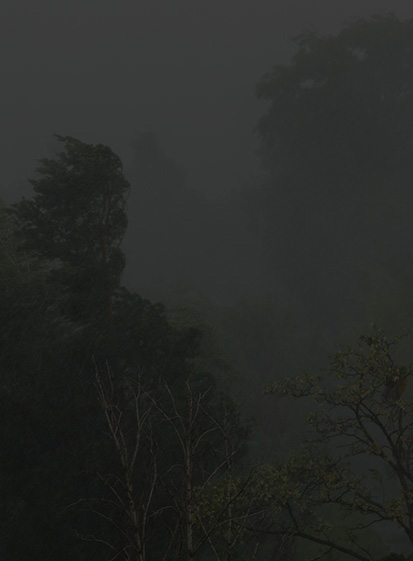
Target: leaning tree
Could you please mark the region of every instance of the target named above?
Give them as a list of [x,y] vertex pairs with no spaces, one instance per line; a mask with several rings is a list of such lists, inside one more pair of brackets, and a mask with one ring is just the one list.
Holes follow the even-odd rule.
[[64,143],[64,151],[57,154],[54,159],[42,158],[37,169],[39,177],[31,180],[35,194],[31,200],[24,199],[13,205],[13,210],[20,223],[24,246],[34,250],[49,262],[50,276],[60,286],[65,297],[66,313],[74,319],[106,318],[110,323],[112,316],[111,295],[119,285],[121,273],[124,267],[124,257],[120,247],[127,226],[126,201],[129,190],[129,184],[124,175],[120,158],[107,146],[87,144],[69,136],[57,136],[58,141]]

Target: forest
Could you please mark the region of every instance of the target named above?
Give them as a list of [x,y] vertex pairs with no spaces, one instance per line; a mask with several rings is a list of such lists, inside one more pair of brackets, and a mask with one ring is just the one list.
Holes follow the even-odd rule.
[[[254,132],[259,141],[260,178],[225,196],[208,199],[189,187],[183,167],[166,153],[156,133],[142,132],[132,140],[133,164],[126,166],[111,147],[56,133],[53,141],[56,151],[40,159],[30,179],[31,196],[7,204],[0,199],[0,324],[1,560],[14,561],[397,561],[413,560],[413,363],[411,336],[413,309],[412,269],[413,149],[413,22],[391,14],[352,20],[331,36],[307,30],[295,38],[295,53],[288,64],[278,64],[259,80],[255,94],[264,107]],[[152,272],[159,262],[169,274],[155,282]]]

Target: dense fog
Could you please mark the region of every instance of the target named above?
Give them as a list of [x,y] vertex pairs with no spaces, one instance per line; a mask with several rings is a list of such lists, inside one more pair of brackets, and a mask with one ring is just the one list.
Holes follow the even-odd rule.
[[252,2],[125,2],[9,5],[2,20],[3,110],[0,144],[3,158],[0,199],[0,317],[1,485],[4,511],[1,517],[0,554],[9,561],[71,559],[105,561],[273,560],[406,561],[413,557],[413,423],[411,330],[413,326],[413,91],[413,4],[403,0]]

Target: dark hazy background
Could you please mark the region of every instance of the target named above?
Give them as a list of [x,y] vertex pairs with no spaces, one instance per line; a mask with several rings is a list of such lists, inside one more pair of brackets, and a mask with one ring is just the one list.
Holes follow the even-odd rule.
[[[330,146],[313,152],[318,158],[311,169],[313,151],[293,152],[280,182],[277,177],[279,160],[262,170],[257,152],[259,141],[254,129],[268,107],[256,97],[256,84],[278,64],[288,65],[296,47],[290,40],[305,30],[317,30],[322,35],[338,33],[347,20],[392,12],[401,20],[413,18],[413,0],[179,0],[35,2],[6,0],[1,9],[0,27],[1,87],[0,151],[1,155],[0,196],[8,205],[33,194],[28,178],[34,178],[38,158],[51,157],[60,147],[52,135],[72,136],[86,143],[106,144],[122,159],[131,190],[128,202],[129,225],[124,244],[126,267],[122,281],[130,290],[167,305],[170,322],[179,327],[201,324],[205,328],[205,355],[215,360],[217,346],[232,369],[220,358],[214,365],[257,426],[251,449],[267,457],[291,448],[304,426],[303,412],[263,396],[263,387],[272,380],[322,368],[335,344],[345,345],[372,322],[397,333],[413,327],[413,170],[406,139],[411,129],[403,120],[363,139],[358,123],[347,119],[340,96],[346,142],[363,160],[365,175],[339,165],[345,160],[337,146],[329,171],[323,176]],[[299,118],[291,136],[308,133],[301,146],[312,145],[311,126]],[[384,174],[387,147],[394,149],[390,159],[396,173]],[[359,86],[372,96],[379,90],[367,79]],[[372,78],[381,85],[381,58]],[[326,118],[334,134],[337,129],[334,117]],[[353,149],[352,136],[362,145],[360,150]],[[359,80],[349,85],[357,92]]]
[[127,161],[131,136],[136,132],[149,129],[159,134],[167,152],[185,166],[189,184],[204,193],[219,194],[250,178],[257,171],[252,130],[263,109],[255,99],[255,83],[277,63],[287,62],[293,50],[289,40],[304,29],[314,28],[323,33],[336,33],[346,19],[391,11],[403,19],[413,16],[413,4],[408,0],[326,0],[254,1],[236,0],[199,2],[158,0],[120,2],[39,2],[3,3],[1,23],[2,111],[1,141],[3,194],[8,201],[15,200],[24,191],[26,178],[33,170],[36,158],[42,157],[53,133],[77,136],[87,142],[107,143]]
[[[274,289],[273,273],[269,277],[261,243],[259,219],[250,220],[245,214],[245,205],[231,194],[259,186],[261,179],[253,129],[266,107],[255,98],[255,85],[276,63],[287,63],[294,49],[289,40],[305,29],[313,28],[323,33],[336,33],[347,19],[391,11],[401,18],[413,17],[413,3],[409,0],[283,1],[188,1],[152,0],[147,2],[27,2],[16,4],[9,1],[2,9],[1,28],[2,85],[1,89],[2,115],[0,137],[2,160],[1,195],[8,204],[32,192],[26,178],[33,176],[37,158],[53,154],[55,147],[52,134],[71,135],[85,142],[107,144],[122,158],[132,189],[129,207],[130,224],[125,246],[128,264],[124,280],[129,286],[155,297],[162,297],[166,286],[175,283],[196,287],[221,302]],[[159,146],[153,148],[152,159],[163,158],[163,170],[158,178],[138,165],[132,142],[141,133],[149,131],[158,137]],[[287,301],[289,292],[276,286],[278,297]],[[158,149],[163,155],[153,156]]]

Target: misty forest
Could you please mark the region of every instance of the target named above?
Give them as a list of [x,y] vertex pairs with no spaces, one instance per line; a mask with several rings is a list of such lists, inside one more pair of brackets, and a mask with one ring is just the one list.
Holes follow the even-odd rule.
[[306,28],[292,40],[293,54],[285,63],[274,62],[256,83],[255,100],[260,112],[253,131],[260,171],[239,180],[237,188],[209,194],[193,187],[183,162],[177,161],[155,129],[140,130],[129,139],[129,155],[123,158],[114,147],[58,129],[30,174],[26,191],[0,203],[0,419],[1,463],[0,558],[5,561],[401,561],[413,560],[413,380],[412,328],[413,324],[413,92],[413,20],[383,13],[346,21],[332,34]]

